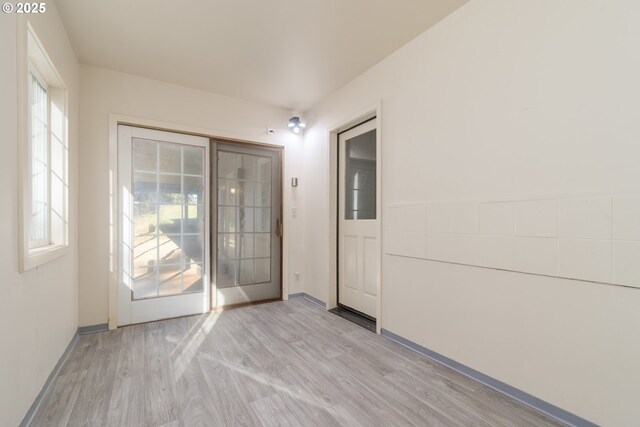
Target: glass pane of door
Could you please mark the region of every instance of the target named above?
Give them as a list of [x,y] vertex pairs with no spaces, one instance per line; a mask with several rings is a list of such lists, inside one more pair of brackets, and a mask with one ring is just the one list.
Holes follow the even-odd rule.
[[205,148],[138,138],[132,138],[133,202],[133,287],[133,300],[197,292],[203,292],[204,244],[205,240],[204,193]]
[[272,158],[256,155],[232,152],[219,151],[217,172],[218,216],[217,289],[259,284],[271,281],[271,243],[272,201],[271,197],[272,175]]
[[344,194],[344,212],[346,220],[376,220],[376,131],[375,129],[346,140],[345,153]]

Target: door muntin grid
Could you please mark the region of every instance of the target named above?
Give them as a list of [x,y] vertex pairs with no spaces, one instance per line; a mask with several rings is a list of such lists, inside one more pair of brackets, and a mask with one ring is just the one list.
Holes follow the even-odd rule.
[[271,230],[272,208],[271,198],[272,184],[272,157],[223,151],[221,149],[218,153],[217,182],[218,203],[217,266],[217,288],[225,288],[271,282]]
[[132,216],[132,269],[133,273],[132,300],[153,298],[190,293],[203,292],[205,225],[205,148],[140,138],[132,138],[133,211]]

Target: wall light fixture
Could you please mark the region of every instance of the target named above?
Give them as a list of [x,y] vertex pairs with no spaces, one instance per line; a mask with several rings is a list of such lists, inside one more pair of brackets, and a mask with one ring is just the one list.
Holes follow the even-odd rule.
[[294,116],[289,119],[288,126],[291,131],[296,135],[300,133],[300,129],[306,127],[306,125],[298,116]]

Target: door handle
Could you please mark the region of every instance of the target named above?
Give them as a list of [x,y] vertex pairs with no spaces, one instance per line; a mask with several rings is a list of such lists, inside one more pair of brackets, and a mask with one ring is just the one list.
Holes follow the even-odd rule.
[[283,237],[283,225],[282,221],[278,218],[276,222],[276,233],[277,237]]

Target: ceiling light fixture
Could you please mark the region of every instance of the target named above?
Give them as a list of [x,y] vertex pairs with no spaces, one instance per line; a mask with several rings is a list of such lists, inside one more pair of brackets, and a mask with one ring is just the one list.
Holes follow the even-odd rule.
[[306,125],[298,116],[294,116],[289,119],[288,126],[291,131],[296,135],[300,133],[300,129],[306,127]]

